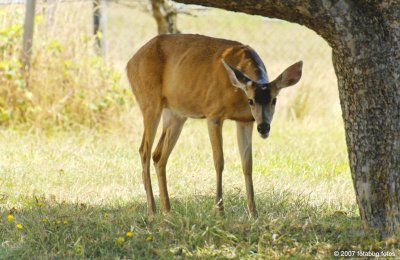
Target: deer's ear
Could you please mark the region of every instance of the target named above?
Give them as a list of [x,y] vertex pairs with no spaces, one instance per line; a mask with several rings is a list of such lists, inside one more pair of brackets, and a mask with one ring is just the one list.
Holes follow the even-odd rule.
[[252,81],[240,71],[235,68],[232,67],[225,62],[224,59],[221,59],[221,61],[224,66],[226,70],[230,80],[233,86],[237,87],[241,89],[245,90],[246,86],[248,86]]
[[293,85],[297,83],[300,79],[302,75],[302,67],[303,63],[304,62],[300,61],[290,66],[278,76],[279,77],[272,82],[275,87],[279,90]]

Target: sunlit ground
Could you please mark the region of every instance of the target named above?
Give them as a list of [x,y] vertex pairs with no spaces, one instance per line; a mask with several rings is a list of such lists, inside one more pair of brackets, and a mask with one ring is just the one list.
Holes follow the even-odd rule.
[[[226,213],[224,218],[213,216],[212,209],[215,186],[215,175],[205,121],[189,119],[168,164],[168,181],[173,213],[169,216],[158,215],[155,220],[149,221],[146,216],[145,195],[141,179],[141,169],[138,151],[142,127],[140,122],[130,122],[131,131],[119,130],[104,132],[89,130],[48,134],[37,132],[23,132],[4,130],[0,132],[0,172],[1,214],[0,237],[2,244],[0,252],[4,257],[41,255],[51,257],[110,257],[114,256],[159,257],[235,257],[264,256],[329,256],[335,248],[348,245],[361,246],[356,238],[360,228],[344,144],[342,128],[327,122],[304,124],[277,119],[273,124],[270,139],[264,140],[254,135],[254,177],[256,198],[259,214],[258,219],[250,219],[246,210],[245,192],[238,151],[236,146],[235,127],[232,122],[226,122],[224,133],[225,167],[223,184]],[[153,184],[158,204],[158,192],[154,169],[152,174]],[[7,219],[8,215],[14,216],[12,222]]]

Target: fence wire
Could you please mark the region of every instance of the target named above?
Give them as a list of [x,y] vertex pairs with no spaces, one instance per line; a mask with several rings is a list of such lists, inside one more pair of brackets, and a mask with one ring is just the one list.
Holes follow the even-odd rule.
[[[298,119],[305,119],[320,116],[327,118],[334,116],[340,116],[340,112],[336,78],[332,65],[331,56],[331,49],[325,41],[315,33],[303,26],[275,19],[230,12],[218,9],[195,6],[180,5],[177,23],[178,30],[183,33],[195,33],[238,41],[251,46],[257,51],[263,60],[268,70],[270,79],[275,77],[290,65],[300,60],[304,60],[304,72],[300,83],[292,89],[283,91],[279,100],[277,109],[289,118]],[[42,46],[48,46],[50,52],[62,50],[62,55],[76,62],[84,57],[83,53],[90,50],[80,44],[90,40],[93,33],[93,5],[91,0],[78,1],[74,0],[55,0],[56,8],[51,23],[46,23],[46,1],[39,1],[36,13],[36,26],[34,39],[33,56],[34,63],[38,63],[39,56],[35,56],[35,50],[42,54],[46,49]],[[115,68],[121,76],[121,86],[128,89],[128,85],[124,76],[125,65],[132,55],[144,44],[157,34],[157,27],[147,0],[128,1],[124,0],[107,1],[107,32],[108,52],[107,63]],[[14,25],[23,23],[24,5],[1,5],[0,10],[0,31],[3,33]],[[8,44],[5,35],[0,42],[1,49]],[[18,48],[19,41],[15,40],[9,48]],[[47,63],[52,60],[51,53],[47,57]],[[62,86],[68,88],[63,81]],[[19,58],[17,53],[14,58],[9,59]],[[65,96],[71,92],[67,90]],[[8,2],[3,0],[0,3]]]
[[[271,80],[284,70],[288,66],[300,60],[304,60],[304,73],[300,84],[293,88],[282,93],[282,101],[278,107],[291,118],[303,118],[317,116],[340,116],[340,109],[337,88],[337,82],[331,59],[331,48],[323,39],[314,32],[303,26],[276,19],[231,12],[213,8],[179,5],[178,11],[177,27],[181,33],[195,33],[238,41],[251,46],[257,51],[262,58],[267,68]],[[137,1],[135,8],[124,8],[115,4],[110,5],[116,17],[125,17],[129,27],[121,29],[125,32],[110,39],[110,45],[115,47],[115,52],[110,50],[115,60],[122,61],[129,57],[139,48],[156,34],[156,24],[147,5],[147,1]],[[112,24],[112,13],[110,19]],[[115,7],[114,11],[111,6]]]

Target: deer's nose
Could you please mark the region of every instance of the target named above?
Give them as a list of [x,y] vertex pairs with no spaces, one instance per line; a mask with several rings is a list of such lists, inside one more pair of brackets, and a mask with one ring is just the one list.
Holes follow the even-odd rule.
[[261,123],[263,124],[259,124],[257,127],[258,132],[262,135],[264,135],[268,133],[269,133],[270,129],[270,124],[266,123]]

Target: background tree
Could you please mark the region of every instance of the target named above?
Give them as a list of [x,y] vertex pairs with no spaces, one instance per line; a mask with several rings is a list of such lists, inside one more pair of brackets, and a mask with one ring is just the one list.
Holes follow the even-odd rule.
[[106,26],[107,22],[106,9],[106,1],[104,0],[94,0],[93,3],[93,31],[94,35],[96,38],[96,47],[99,53],[104,58],[108,57],[107,56],[107,33]]
[[33,34],[34,30],[35,16],[36,0],[30,0],[32,1],[27,1],[25,9],[25,16],[24,27],[23,42],[22,61],[24,70],[29,71],[29,70],[31,63],[31,57],[33,42]]
[[384,236],[400,234],[400,70],[400,2],[371,0],[367,1],[329,1],[321,0],[311,1],[291,0],[265,1],[251,0],[177,0],[178,2],[216,7],[234,11],[282,19],[304,25],[315,31],[327,41],[333,50],[332,58],[337,77],[352,176],[361,218],[365,228],[377,230]]
[[159,34],[172,33],[179,33],[176,23],[177,15],[177,10],[173,2],[169,0],[151,0],[152,12],[155,19],[157,23],[158,31]]

